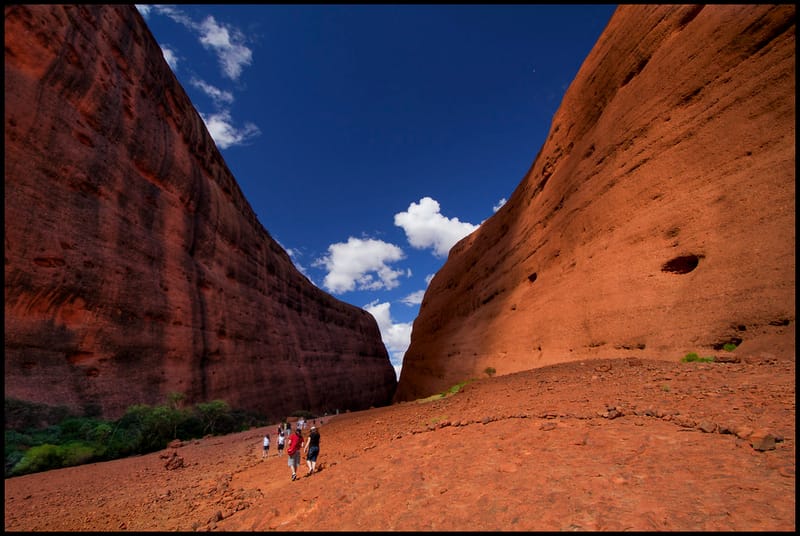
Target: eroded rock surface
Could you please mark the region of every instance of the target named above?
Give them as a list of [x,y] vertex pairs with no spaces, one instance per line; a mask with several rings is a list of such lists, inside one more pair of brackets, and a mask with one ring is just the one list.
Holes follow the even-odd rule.
[[709,356],[730,342],[739,345],[736,353],[756,355],[767,350],[780,358],[795,358],[795,6],[758,5],[664,6],[623,5],[618,8],[568,90],[553,120],[549,137],[528,172],[505,206],[451,250],[448,260],[430,284],[414,325],[395,400],[408,400],[438,392],[493,367],[498,375],[584,358],[642,358],[678,360],[690,351]]
[[361,409],[389,403],[397,382],[374,317],[323,292],[296,270],[289,258],[258,221],[191,102],[169,68],[155,40],[134,6],[14,5],[5,9],[5,396],[71,407],[117,417],[133,403],[162,404],[171,392],[184,393],[188,403],[222,398],[234,407],[281,417],[295,410]]

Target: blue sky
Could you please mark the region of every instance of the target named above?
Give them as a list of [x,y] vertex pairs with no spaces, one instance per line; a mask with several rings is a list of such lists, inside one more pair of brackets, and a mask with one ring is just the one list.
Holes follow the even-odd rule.
[[444,264],[449,248],[491,216],[513,192],[541,149],[564,93],[612,15],[616,5],[243,5],[137,5],[167,60],[201,116],[259,221],[290,255],[298,269],[319,288],[374,315],[398,375],[424,291],[435,272]]

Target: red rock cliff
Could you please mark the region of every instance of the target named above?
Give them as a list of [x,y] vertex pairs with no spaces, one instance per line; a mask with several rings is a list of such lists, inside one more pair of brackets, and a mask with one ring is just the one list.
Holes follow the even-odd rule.
[[131,403],[163,404],[171,392],[185,393],[188,404],[221,398],[234,407],[282,417],[299,408],[319,412],[389,404],[397,382],[374,317],[323,292],[296,270],[288,256],[258,222],[195,109],[165,61],[159,47],[134,6],[94,6],[16,5],[5,9],[5,396],[119,416]]
[[448,260],[430,284],[413,328],[395,399],[405,400],[436,393],[470,377],[484,377],[488,366],[503,374],[560,362],[592,358],[643,357],[677,361],[690,351],[708,356],[727,342],[740,343],[739,352],[769,351],[780,357],[795,357],[795,7],[759,5],[673,6],[624,5],[619,7],[573,81],[552,121],[550,134],[534,163],[505,206],[478,229],[452,248]]

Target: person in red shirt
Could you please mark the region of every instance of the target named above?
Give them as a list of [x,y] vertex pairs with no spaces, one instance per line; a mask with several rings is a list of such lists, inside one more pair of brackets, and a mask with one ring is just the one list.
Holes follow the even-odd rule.
[[296,480],[297,476],[297,468],[300,462],[300,455],[304,442],[300,428],[298,426],[293,433],[289,437],[287,450],[288,460],[288,465],[291,469],[292,473],[292,481]]

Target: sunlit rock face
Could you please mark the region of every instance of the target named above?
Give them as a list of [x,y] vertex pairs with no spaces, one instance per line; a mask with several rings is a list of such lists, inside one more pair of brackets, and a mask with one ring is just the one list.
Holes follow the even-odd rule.
[[301,409],[317,412],[365,408],[390,403],[397,381],[374,318],[363,310],[334,299],[303,276],[258,221],[188,97],[172,73],[145,22],[133,6],[87,6],[15,5],[5,9],[5,396],[117,417],[131,404],[164,404],[172,393],[183,393],[186,404],[221,399],[231,406],[280,418]]
[[565,95],[541,151],[505,206],[473,233],[455,245],[427,291],[406,353],[395,401],[434,394],[468,378],[487,377],[489,367],[504,374],[560,362],[597,358],[643,357],[678,361],[689,352],[712,356],[726,343],[739,344],[738,354],[765,352],[795,359],[795,6],[756,5],[676,6],[623,5],[618,8]]

